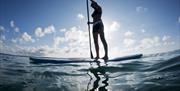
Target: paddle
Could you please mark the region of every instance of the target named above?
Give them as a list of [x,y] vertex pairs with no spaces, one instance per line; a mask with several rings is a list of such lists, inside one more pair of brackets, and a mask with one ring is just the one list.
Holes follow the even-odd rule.
[[[89,41],[90,49],[90,53],[91,59],[93,59],[93,55],[91,47],[91,39],[90,28],[90,24],[88,23],[88,27],[89,35]],[[86,0],[87,8],[87,12],[88,22],[89,22],[90,21],[89,16],[89,5],[88,0]]]

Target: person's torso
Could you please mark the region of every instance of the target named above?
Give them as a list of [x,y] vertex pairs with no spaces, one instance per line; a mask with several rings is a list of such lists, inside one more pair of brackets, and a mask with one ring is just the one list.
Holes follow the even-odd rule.
[[94,10],[93,15],[92,13],[93,21],[94,22],[101,20],[102,12],[101,8],[100,10]]

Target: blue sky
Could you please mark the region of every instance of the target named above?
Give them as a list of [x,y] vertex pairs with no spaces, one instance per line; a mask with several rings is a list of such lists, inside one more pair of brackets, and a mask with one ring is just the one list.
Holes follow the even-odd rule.
[[[68,57],[88,57],[89,53],[88,34],[87,25],[86,4],[86,0],[23,0],[0,0],[0,34],[1,39],[0,44],[1,52],[10,53],[25,53],[33,55],[47,56]],[[102,6],[103,10],[103,19],[105,27],[105,33],[109,47],[110,57],[115,57],[135,53],[145,53],[143,54],[161,52],[177,49],[180,48],[180,0],[96,0]],[[103,57],[103,50],[101,47],[101,54]],[[90,7],[90,13],[93,11]],[[92,45],[94,47],[93,42]]]

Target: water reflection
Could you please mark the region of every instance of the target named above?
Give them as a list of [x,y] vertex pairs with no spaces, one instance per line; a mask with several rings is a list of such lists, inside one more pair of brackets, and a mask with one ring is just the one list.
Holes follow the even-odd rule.
[[[106,87],[109,85],[108,80],[109,80],[108,73],[107,75],[105,68],[104,70],[104,66],[102,66],[101,67],[100,62],[97,61],[96,63],[98,67],[95,68],[91,66],[91,68],[89,68],[88,74],[90,78],[89,82],[87,86],[87,91],[96,91],[94,90],[103,91],[108,91],[108,89]],[[94,80],[93,84],[90,83]],[[102,80],[102,83],[99,82]],[[91,85],[91,89],[90,87]]]

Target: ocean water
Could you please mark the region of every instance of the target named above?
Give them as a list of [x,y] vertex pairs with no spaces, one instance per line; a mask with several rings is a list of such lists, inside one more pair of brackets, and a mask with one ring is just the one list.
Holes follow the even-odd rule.
[[157,54],[145,55],[139,59],[128,60],[117,62],[110,62],[106,65],[103,61],[98,67],[97,63],[82,63],[60,64],[31,64],[28,57],[24,57],[8,55],[0,54],[0,91],[180,91],[180,50],[170,52]]

